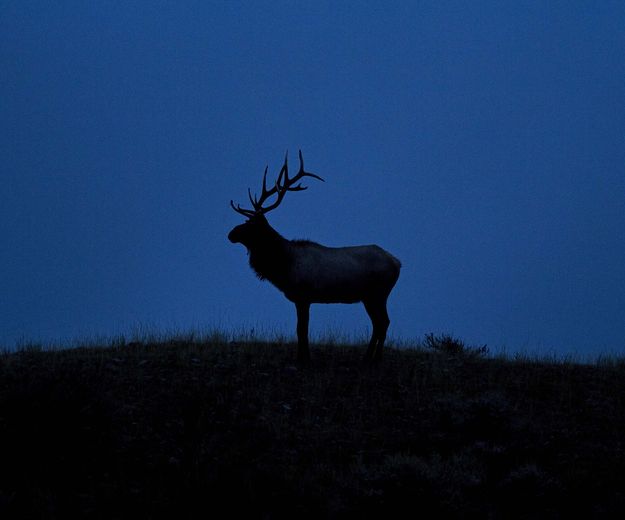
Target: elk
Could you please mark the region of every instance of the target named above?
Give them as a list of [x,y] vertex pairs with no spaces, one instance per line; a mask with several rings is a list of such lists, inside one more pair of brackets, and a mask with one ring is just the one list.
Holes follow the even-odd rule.
[[[287,155],[273,188],[267,189],[267,166],[264,171],[261,197],[253,196],[248,188],[248,194],[252,209],[242,208],[231,200],[230,205],[238,213],[247,218],[246,222],[233,228],[227,236],[232,243],[241,243],[247,248],[250,266],[259,278],[270,282],[295,304],[297,313],[297,363],[305,366],[310,360],[308,336],[309,312],[311,303],[353,303],[362,302],[372,323],[372,335],[364,358],[366,362],[379,362],[390,322],[387,311],[387,299],[399,276],[401,264],[397,258],[376,245],[369,245],[346,247],[328,247],[306,240],[287,240],[269,225],[265,215],[279,206],[287,193],[306,190],[300,181],[307,176],[325,182],[321,177],[313,173],[305,172],[301,149],[299,153],[300,171],[293,177],[289,177]],[[275,201],[266,205],[267,200],[275,196]]]

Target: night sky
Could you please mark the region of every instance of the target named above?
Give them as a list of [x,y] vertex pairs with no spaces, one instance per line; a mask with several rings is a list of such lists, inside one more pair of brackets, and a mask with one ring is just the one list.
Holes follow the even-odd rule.
[[[308,180],[308,191],[287,194],[281,206],[267,216],[271,224],[286,238],[306,238],[331,246],[379,244],[403,261],[401,276],[389,300],[390,337],[405,342],[429,332],[445,332],[495,350],[584,355],[625,352],[625,2],[579,2],[305,2],[45,2],[11,1],[0,4],[0,173],[3,188],[0,221],[0,345],[8,348],[31,341],[66,342],[74,338],[213,329],[295,336],[295,308],[270,283],[258,281],[248,265],[245,249],[226,240],[230,229],[244,220],[228,206],[230,199],[245,204],[248,186],[259,193],[264,167],[275,177],[288,148],[293,172],[301,148],[308,169],[327,181]],[[314,305],[311,310],[312,336],[366,337],[370,325],[361,305]]]

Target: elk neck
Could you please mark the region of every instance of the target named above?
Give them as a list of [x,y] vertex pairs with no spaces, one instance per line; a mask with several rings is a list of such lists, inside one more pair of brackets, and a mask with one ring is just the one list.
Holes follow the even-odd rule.
[[290,259],[289,247],[290,241],[281,236],[277,231],[268,224],[264,228],[261,236],[250,245],[249,250],[249,264],[260,280],[266,279],[280,289],[286,280],[288,275]]

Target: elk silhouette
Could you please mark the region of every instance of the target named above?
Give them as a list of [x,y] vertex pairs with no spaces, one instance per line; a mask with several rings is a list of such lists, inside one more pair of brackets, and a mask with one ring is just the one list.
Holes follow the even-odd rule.
[[[318,175],[304,171],[302,154],[299,150],[300,170],[294,177],[290,178],[288,172],[287,155],[274,186],[268,190],[266,184],[267,166],[264,171],[261,197],[253,196],[248,188],[248,195],[253,209],[244,209],[230,201],[231,208],[247,218],[246,222],[233,228],[227,236],[232,243],[242,243],[248,250],[250,265],[260,280],[267,279],[295,304],[297,313],[297,335],[298,339],[297,360],[299,364],[307,364],[310,360],[308,337],[309,311],[311,303],[353,303],[362,302],[372,323],[372,333],[364,361],[380,362],[387,331],[390,323],[386,307],[387,299],[399,276],[401,264],[397,258],[376,245],[345,247],[328,247],[306,240],[287,240],[269,225],[264,215],[279,206],[287,192],[301,191],[308,188],[297,182],[307,176],[323,181]],[[274,196],[276,201],[263,207],[269,198]]]

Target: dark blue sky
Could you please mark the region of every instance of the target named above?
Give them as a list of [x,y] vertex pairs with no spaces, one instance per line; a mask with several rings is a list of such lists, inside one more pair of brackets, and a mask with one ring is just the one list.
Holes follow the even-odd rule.
[[[234,330],[256,329],[294,335],[295,310],[276,289],[255,279],[242,247],[229,244],[225,235],[243,219],[229,208],[230,199],[245,203],[247,187],[258,190],[265,164],[275,176],[288,148],[295,168],[297,148],[302,148],[308,169],[326,178],[326,184],[311,181],[309,191],[290,194],[268,220],[287,238],[309,238],[333,246],[377,243],[402,259],[404,268],[390,300],[391,336],[406,339],[442,331],[497,349],[568,353],[625,352],[625,4],[621,2],[449,2],[353,3],[336,7],[336,2],[14,2],[0,5],[0,173],[4,189],[0,211],[0,344],[10,347],[21,339],[51,341],[81,336],[212,327]],[[311,311],[311,331],[365,336],[369,325],[362,306],[316,306]]]

